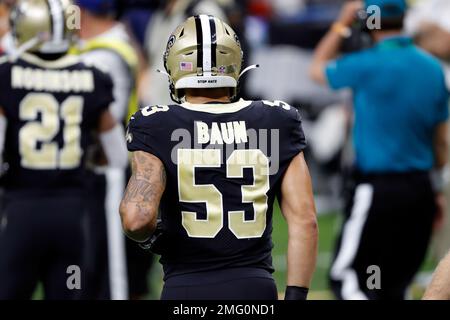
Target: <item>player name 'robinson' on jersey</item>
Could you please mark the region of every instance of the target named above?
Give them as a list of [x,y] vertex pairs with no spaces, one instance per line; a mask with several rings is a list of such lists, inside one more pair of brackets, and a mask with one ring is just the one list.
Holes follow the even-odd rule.
[[11,86],[14,89],[20,89],[41,91],[62,92],[72,92],[76,93],[81,92],[92,92],[94,89],[94,78],[92,70],[49,70],[18,66],[12,67]]

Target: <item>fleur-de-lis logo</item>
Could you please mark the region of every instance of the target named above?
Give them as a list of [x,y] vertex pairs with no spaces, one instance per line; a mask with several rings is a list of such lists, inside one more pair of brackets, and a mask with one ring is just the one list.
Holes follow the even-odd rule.
[[174,44],[176,39],[175,35],[172,34],[169,39],[167,43],[166,49],[164,53],[164,62],[168,61],[167,60],[167,58],[169,54],[170,49]]
[[133,139],[133,137],[132,133],[129,132],[129,129],[127,129],[126,136],[126,140],[128,143],[132,143]]

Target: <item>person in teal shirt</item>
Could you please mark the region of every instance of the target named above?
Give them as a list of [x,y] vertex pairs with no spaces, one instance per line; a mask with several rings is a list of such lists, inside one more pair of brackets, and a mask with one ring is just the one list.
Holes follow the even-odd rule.
[[[354,187],[347,202],[346,215],[330,274],[332,288],[339,299],[403,299],[407,288],[424,258],[432,230],[433,220],[441,210],[444,169],[447,162],[447,144],[446,137],[449,95],[446,88],[443,70],[438,60],[415,46],[411,38],[402,35],[403,18],[407,8],[405,0],[368,0],[347,2],[344,6],[340,16],[316,49],[311,69],[311,78],[334,89],[348,88],[352,90],[354,111],[353,144],[355,152],[354,167]],[[351,27],[361,12],[379,14],[380,25],[373,24],[377,17],[369,15],[368,32],[374,43],[371,47],[352,53],[339,55],[344,39],[352,34]],[[381,288],[367,286],[368,270],[371,266],[379,267],[383,281]]]

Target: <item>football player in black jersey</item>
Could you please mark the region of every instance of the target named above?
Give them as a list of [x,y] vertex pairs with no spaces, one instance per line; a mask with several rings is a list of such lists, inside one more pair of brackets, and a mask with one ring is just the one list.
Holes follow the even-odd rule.
[[[229,26],[213,16],[199,15],[188,19],[170,36],[164,58],[174,105],[157,105],[144,108],[131,118],[127,134],[128,148],[132,153],[133,173],[121,204],[121,216],[124,229],[129,237],[161,254],[165,282],[161,299],[278,299],[277,290],[272,276],[271,239],[273,204],[277,196],[288,224],[289,234],[287,259],[288,267],[286,299],[305,299],[315,266],[318,231],[310,177],[302,152],[306,145],[299,112],[282,101],[248,101],[236,99],[238,80],[241,74],[242,52],[237,36]],[[162,211],[157,228],[158,207]]]
[[66,21],[69,17],[68,0],[19,0],[11,13],[12,29],[18,48],[16,55],[2,58],[0,67],[0,150],[8,167],[3,177],[5,200],[0,217],[0,299],[29,299],[38,281],[43,283],[45,299],[65,299],[88,298],[85,294],[89,284],[83,281],[87,271],[83,268],[87,245],[82,226],[85,210],[84,182],[86,149],[91,139],[92,131],[97,132],[111,166],[126,167],[127,155],[123,130],[113,119],[107,108],[112,101],[112,84],[109,76],[94,68],[81,63],[78,57],[67,55],[70,44],[71,32]]

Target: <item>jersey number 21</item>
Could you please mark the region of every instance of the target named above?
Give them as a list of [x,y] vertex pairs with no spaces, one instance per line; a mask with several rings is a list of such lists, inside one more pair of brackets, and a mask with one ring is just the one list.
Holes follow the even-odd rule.
[[[43,170],[66,169],[72,169],[76,168],[80,165],[82,154],[80,143],[81,135],[80,123],[81,125],[84,99],[80,96],[70,96],[60,105],[53,95],[45,93],[30,93],[21,102],[19,108],[19,118],[27,123],[19,130],[19,150],[21,157],[21,166],[28,169]],[[62,130],[63,147],[60,148],[58,142],[54,140],[61,129],[61,118],[64,124]],[[42,120],[38,121],[39,112]]]

